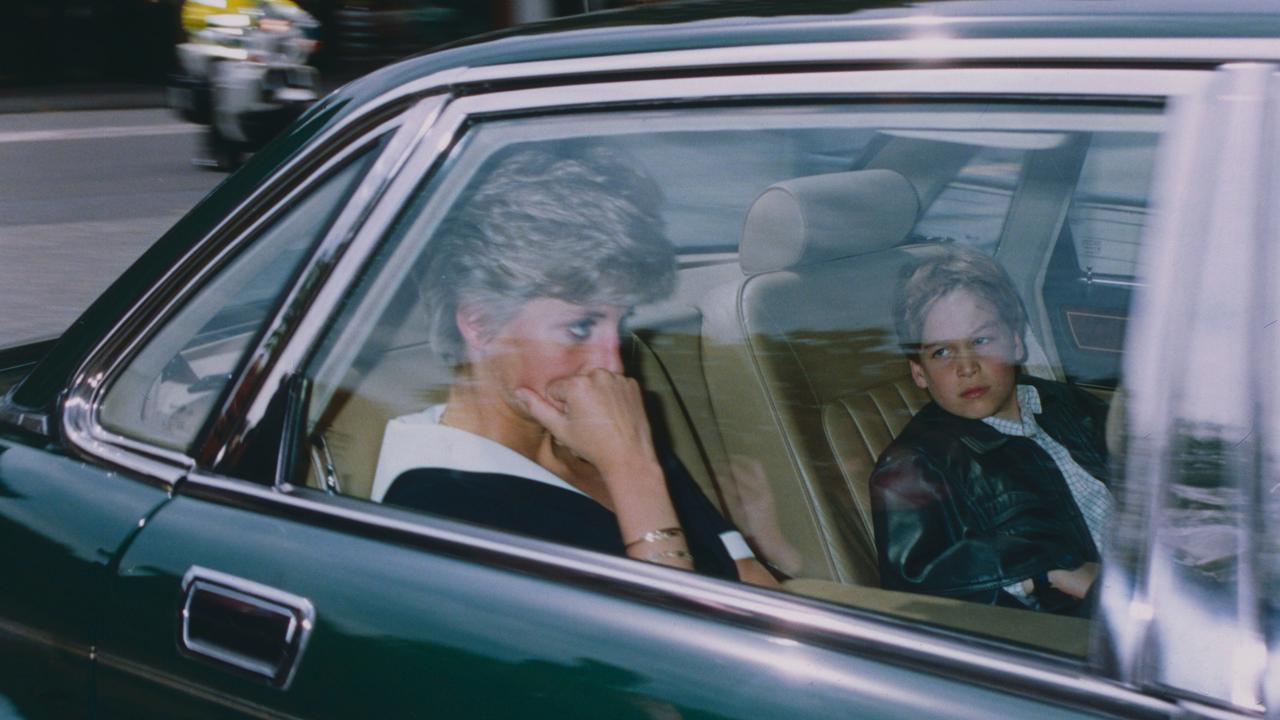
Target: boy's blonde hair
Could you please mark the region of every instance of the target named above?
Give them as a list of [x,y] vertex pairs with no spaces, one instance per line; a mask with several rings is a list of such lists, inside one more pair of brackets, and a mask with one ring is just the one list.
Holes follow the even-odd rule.
[[965,290],[987,301],[995,308],[1000,319],[1015,337],[1023,338],[1027,322],[1027,313],[1013,282],[1003,268],[986,254],[966,247],[952,245],[935,255],[905,269],[895,307],[894,317],[900,345],[909,359],[917,360],[921,349],[921,337],[926,316],[934,302],[956,290]]

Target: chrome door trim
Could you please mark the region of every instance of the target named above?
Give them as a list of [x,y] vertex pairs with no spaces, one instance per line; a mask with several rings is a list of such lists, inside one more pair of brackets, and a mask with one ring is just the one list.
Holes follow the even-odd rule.
[[[312,603],[306,598],[240,577],[199,566],[191,566],[184,575],[181,586],[183,601],[179,617],[178,646],[182,654],[239,670],[258,678],[281,690],[287,690],[303,657],[315,626],[316,612]],[[258,612],[284,618],[287,622],[282,639],[285,649],[277,665],[254,658],[194,636],[191,631],[193,605],[199,592],[227,600],[238,605],[249,606]],[[274,638],[263,638],[269,643],[278,639]]]
[[[360,261],[372,250],[371,246],[391,222],[398,205],[379,202],[384,196],[406,185],[400,172],[426,138],[433,135],[442,113],[452,99],[446,95],[432,95],[421,100],[403,115],[402,124],[320,244],[312,253],[272,319],[266,323],[267,330],[250,354],[246,369],[233,383],[224,405],[214,410],[214,425],[209,438],[228,438],[227,442],[208,443],[198,455],[204,466],[216,466],[243,445],[246,428],[256,425],[265,413],[270,397],[258,397],[241,416],[235,410],[242,405],[241,390],[246,387],[274,386],[281,375],[278,371],[281,358],[289,358],[293,335],[300,333],[310,342],[326,325],[334,306],[342,299],[334,295],[331,275],[340,275],[350,282],[353,273],[351,246],[359,249],[354,253]],[[313,307],[318,303],[323,303],[318,313]]]
[[449,108],[451,112],[465,112],[471,115],[497,112],[579,108],[644,101],[708,101],[737,99],[802,98],[857,98],[864,95],[921,96],[922,100],[974,97],[1052,96],[1066,98],[1163,97],[1187,94],[1207,82],[1213,71],[1196,70],[1017,68],[923,68],[849,71],[803,72],[792,74],[707,76],[690,78],[622,81],[615,83],[584,84],[512,90],[462,97]]
[[[98,422],[98,411],[105,389],[135,351],[177,308],[185,297],[221,265],[221,261],[236,251],[274,214],[268,213],[250,223],[215,251],[211,258],[200,259],[221,237],[228,226],[241,220],[241,215],[253,207],[270,187],[272,180],[314,161],[314,156],[327,151],[322,143],[312,143],[313,150],[287,163],[204,238],[193,245],[133,308],[109,331],[77,370],[61,403],[59,422],[63,435],[74,451],[138,473],[145,480],[170,491],[175,483],[196,464],[194,459],[186,454],[132,439],[106,429]],[[315,180],[367,147],[376,138],[401,126],[402,114],[368,129],[363,138],[329,157],[301,182],[297,183],[282,200],[282,205],[314,185]],[[176,279],[197,264],[192,281],[179,285]],[[376,112],[375,108],[359,116],[363,117]],[[323,136],[331,137],[337,129]]]
[[[1280,478],[1280,460],[1275,449],[1280,446],[1280,393],[1273,382],[1274,370],[1255,363],[1255,377],[1251,378],[1254,387],[1262,388],[1256,410],[1260,417],[1257,421],[1263,445],[1267,450],[1261,459],[1260,477]],[[1262,267],[1276,277],[1280,268],[1280,249],[1275,241],[1280,234],[1280,175],[1274,169],[1265,176],[1262,206],[1266,208],[1259,219],[1262,238],[1272,238],[1261,243]],[[1269,661],[1263,681],[1263,704],[1267,708],[1267,720],[1280,720],[1280,649],[1277,645],[1276,634],[1272,628],[1272,644],[1269,650]],[[1280,72],[1272,76],[1267,97],[1268,109],[1261,153],[1262,157],[1273,157],[1280,148]],[[1280,349],[1280,341],[1274,331],[1277,326],[1269,325],[1271,332],[1254,334],[1252,352],[1257,357],[1275,357]],[[1275,535],[1280,527],[1280,519],[1269,513],[1260,519],[1259,533]],[[1261,301],[1274,310],[1280,307],[1280,288],[1273,284],[1269,294]],[[1273,482],[1267,499],[1255,497],[1257,507],[1266,509],[1273,501],[1278,486]]]
[[[1160,64],[1217,64],[1234,61],[1280,59],[1280,46],[1271,38],[1051,38],[965,39],[947,38],[945,17],[932,24],[921,18],[919,38],[836,42],[758,44],[719,48],[678,50],[491,65],[468,68],[447,79],[451,83],[466,84],[627,72],[646,72],[696,68],[819,64],[858,65],[898,63],[924,67],[942,62],[1027,61],[1075,63]],[[882,22],[850,23],[850,26],[881,24],[902,25],[901,19]]]
[[47,437],[49,433],[50,422],[48,413],[27,410],[11,404],[6,396],[0,398],[0,424],[13,425],[26,431]]
[[0,634],[5,634],[70,655],[82,660],[93,660],[95,656],[94,646],[75,643],[60,638],[52,633],[34,628],[28,625],[0,618]]
[[596,553],[347,498],[314,499],[321,491],[285,487],[271,488],[197,471],[182,485],[186,496],[350,533],[354,532],[485,565],[515,570],[576,587],[703,618],[712,622],[778,634],[785,638],[870,657],[932,673],[969,680],[992,688],[1126,717],[1166,718],[1173,714],[1173,705],[1088,673],[1080,665],[1042,655],[990,647],[972,637],[958,637],[871,615],[853,608],[842,609],[814,599],[768,591],[656,565]]
[[[233,421],[215,428],[201,454],[213,468],[243,447],[248,433],[266,414],[267,408],[280,384],[301,362],[313,343],[328,326],[335,309],[342,301],[360,269],[400,210],[401,200],[417,185],[425,171],[422,159],[427,158],[427,168],[447,149],[460,126],[461,117],[451,109],[456,102],[448,96],[433,95],[421,101],[411,112],[421,121],[416,127],[408,118],[397,137],[406,149],[377,194],[378,202],[371,202],[363,211],[363,221],[354,234],[328,238],[292,291],[277,317],[277,323],[292,323],[297,316],[296,325],[272,324],[251,357],[250,370],[235,380],[229,398],[244,397],[245,388],[253,388],[254,398]],[[284,343],[270,342],[273,337],[288,338]],[[310,311],[299,315],[293,310],[302,308]]]
[[[302,317],[297,327],[273,325],[266,338],[290,337],[285,345],[262,343],[255,354],[250,371],[236,380],[229,397],[253,397],[239,426],[221,426],[211,435],[200,464],[213,468],[243,447],[248,432],[266,415],[268,406],[287,375],[296,371],[321,334],[410,193],[453,145],[466,123],[475,116],[516,111],[586,108],[638,102],[743,99],[857,97],[877,94],[942,96],[946,98],[1034,95],[1140,98],[1175,96],[1196,91],[1206,83],[1212,72],[1179,70],[1145,70],[981,69],[945,69],[809,72],[790,75],[707,77],[544,87],[459,97],[434,110],[433,121],[352,240],[333,244],[334,251],[342,251],[319,289],[300,281],[297,288],[312,288],[311,298],[295,294],[289,304],[310,302],[310,312]],[[288,306],[278,319],[289,319]],[[954,91],[959,83],[965,86],[963,94]],[[322,276],[309,270],[307,277]]]

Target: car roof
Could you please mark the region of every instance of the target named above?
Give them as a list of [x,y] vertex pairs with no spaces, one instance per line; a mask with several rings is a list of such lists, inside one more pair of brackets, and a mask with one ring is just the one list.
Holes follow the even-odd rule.
[[[612,11],[602,11],[486,34],[400,61],[345,85],[315,105],[280,138],[258,154],[165,235],[78,319],[12,398],[19,406],[42,407],[50,401],[82,357],[159,275],[234,209],[273,169],[332,127],[404,86],[422,85],[423,78],[458,69],[492,68],[499,77],[502,65],[717,48],[747,48],[802,44],[918,41],[952,40],[1121,39],[1280,39],[1280,16],[1274,0],[778,0],[679,0]],[[1179,62],[1177,42],[1161,45],[1164,61]],[[1219,45],[1230,54],[1230,41]]]
[[582,14],[547,22],[531,24],[466,40],[459,45],[507,37],[529,38],[554,33],[580,33],[579,39],[589,45],[597,44],[601,33],[626,29],[628,38],[640,44],[669,42],[675,34],[697,37],[726,34],[743,43],[762,33],[779,36],[774,41],[798,42],[832,40],[908,39],[919,35],[922,24],[945,25],[948,35],[956,38],[1153,37],[1275,37],[1280,18],[1273,0],[917,0],[673,0],[658,4]]
[[[485,34],[428,51],[379,70],[338,90],[323,107],[335,111],[335,119],[396,87],[451,69],[698,49],[841,42],[944,40],[1110,39],[1280,39],[1280,17],[1275,0],[938,0],[914,2],[897,0],[678,0],[659,4],[590,13]],[[1176,45],[1167,47],[1168,61],[1178,61]]]

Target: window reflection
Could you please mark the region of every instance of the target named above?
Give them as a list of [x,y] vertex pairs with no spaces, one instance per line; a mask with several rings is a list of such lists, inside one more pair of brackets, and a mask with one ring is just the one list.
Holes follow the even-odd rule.
[[[654,208],[677,255],[673,290],[630,307],[617,342],[624,373],[639,381],[652,434],[686,467],[693,487],[739,528],[750,549],[789,590],[1082,656],[1089,634],[1078,621],[883,589],[878,572],[868,479],[879,455],[931,400],[912,378],[895,330],[892,307],[902,269],[938,249],[962,244],[990,255],[1009,273],[1028,312],[1023,371],[1091,393],[1105,403],[1119,390],[1125,319],[1136,284],[1091,284],[1087,264],[1114,252],[1104,228],[1145,224],[1148,172],[1162,123],[1158,110],[1082,108],[1067,113],[1005,104],[998,113],[967,105],[876,106],[832,104],[819,106],[627,111],[478,122],[466,132],[438,174],[425,179],[308,368],[315,385],[305,436],[322,438],[345,493],[374,500],[378,451],[390,422],[444,401],[466,379],[440,358],[432,327],[431,263],[454,215],[506,156],[531,151],[570,157],[589,147],[607,148],[653,182],[658,198]],[[1103,418],[1098,431],[1123,439]],[[1117,165],[1141,165],[1116,178]],[[1123,114],[1125,133],[1109,130]],[[1130,233],[1114,241],[1129,251]]]

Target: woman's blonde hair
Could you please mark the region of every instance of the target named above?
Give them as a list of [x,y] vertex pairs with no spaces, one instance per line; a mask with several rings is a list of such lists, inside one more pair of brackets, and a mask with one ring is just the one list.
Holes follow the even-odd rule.
[[675,288],[675,256],[659,216],[660,193],[656,183],[635,170],[621,155],[601,146],[569,147],[545,144],[533,149],[518,149],[492,161],[495,166],[453,210],[427,248],[428,258],[423,294],[431,317],[433,346],[445,360],[456,365],[465,359],[463,340],[455,321],[460,303],[479,308],[487,325],[496,330],[533,298],[552,298],[579,305],[606,304],[628,307],[664,298]]
[[1016,338],[1023,338],[1027,323],[1026,310],[1013,282],[1003,268],[990,256],[964,246],[946,246],[940,253],[906,267],[894,311],[897,334],[903,351],[911,360],[918,358],[924,322],[933,303],[956,290],[964,290],[990,303],[995,309],[1001,321]]

